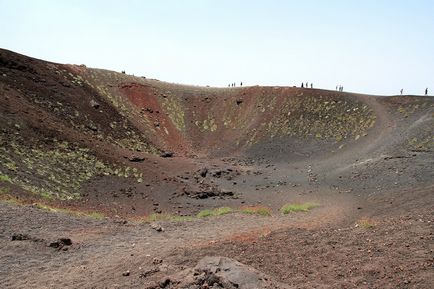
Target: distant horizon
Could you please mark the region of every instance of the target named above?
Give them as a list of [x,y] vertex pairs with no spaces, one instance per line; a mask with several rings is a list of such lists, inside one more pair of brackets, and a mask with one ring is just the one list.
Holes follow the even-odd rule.
[[434,3],[428,0],[406,1],[369,0],[365,1],[284,1],[209,1],[205,0],[171,1],[145,1],[131,0],[119,2],[115,1],[60,1],[0,0],[0,47],[32,57],[58,63],[75,64],[127,73],[179,84],[198,86],[226,87],[233,82],[247,86],[296,86],[308,82],[318,89],[335,90],[337,85],[343,85],[344,91],[375,95],[399,95],[402,88],[404,95],[424,95],[425,88],[429,88],[429,96],[434,94],[434,18]]

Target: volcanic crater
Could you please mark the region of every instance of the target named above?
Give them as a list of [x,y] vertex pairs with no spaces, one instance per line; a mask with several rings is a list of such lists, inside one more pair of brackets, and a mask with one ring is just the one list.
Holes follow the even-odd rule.
[[0,49],[0,282],[3,288],[387,288],[432,288],[434,280],[433,236],[434,196],[434,98],[427,96],[377,96],[310,88],[253,86],[222,88],[182,85],[100,69],[48,62]]

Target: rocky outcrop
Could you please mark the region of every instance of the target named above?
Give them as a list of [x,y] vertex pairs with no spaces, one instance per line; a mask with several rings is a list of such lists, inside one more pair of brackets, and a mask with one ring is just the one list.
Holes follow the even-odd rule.
[[159,283],[146,287],[149,289],[166,288],[177,289],[200,289],[204,288],[223,289],[289,289],[289,286],[276,282],[269,277],[255,269],[229,258],[216,256],[214,257],[206,257],[200,260],[194,268],[190,268],[170,276],[164,277]]

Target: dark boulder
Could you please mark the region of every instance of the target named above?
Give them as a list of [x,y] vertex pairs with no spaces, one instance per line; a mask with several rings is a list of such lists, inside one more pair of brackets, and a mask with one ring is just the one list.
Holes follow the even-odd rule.
[[229,258],[215,256],[217,257],[206,257],[200,260],[195,267],[184,270],[173,275],[164,277],[161,281],[146,288],[158,289],[156,288],[189,289],[201,289],[205,288],[224,289],[288,289],[293,287],[277,282],[270,277],[255,269]]
[[166,152],[162,152],[160,155],[160,157],[165,158],[170,158],[174,156],[174,153],[173,152],[165,151]]
[[29,235],[25,234],[13,234],[11,239],[13,240],[11,241],[17,241],[30,240],[32,239]]
[[207,176],[208,170],[207,168],[204,168],[200,170],[199,173],[201,177],[205,178]]

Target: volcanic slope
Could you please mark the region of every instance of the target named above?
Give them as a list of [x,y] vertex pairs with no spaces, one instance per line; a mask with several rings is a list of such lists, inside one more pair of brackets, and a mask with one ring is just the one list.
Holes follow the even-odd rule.
[[[32,284],[37,287],[55,287],[61,279],[63,287],[113,287],[115,283],[128,288],[138,287],[193,266],[205,255],[223,255],[239,260],[268,274],[277,280],[296,287],[311,288],[322,284],[373,288],[408,288],[409,283],[420,289],[433,281],[432,267],[433,201],[434,98],[415,96],[373,96],[316,89],[288,87],[259,87],[215,88],[180,85],[79,65],[66,65],[43,61],[0,49],[0,198],[2,245],[0,280],[12,288]],[[63,255],[41,246],[40,242],[12,244],[9,237],[19,231],[31,235],[31,240],[48,240],[62,234],[71,236],[75,245]],[[296,250],[292,244],[301,244],[296,255],[306,260],[295,268],[284,259],[273,265],[272,243],[284,250]],[[404,241],[396,246],[406,252],[395,256],[373,231],[360,230],[359,222],[376,228],[378,234],[388,234],[389,243],[411,236],[410,249]],[[283,204],[312,202],[319,206],[308,213],[289,217],[279,212]],[[162,219],[185,221],[164,223],[168,232],[157,236],[141,222]],[[222,206],[232,215],[199,220],[193,216]],[[329,250],[334,241],[344,244],[333,258],[321,259],[318,250]],[[372,240],[381,252],[374,256],[360,254],[374,245],[357,243],[361,237]],[[128,265],[134,278],[107,279],[107,274],[117,276]],[[12,278],[17,262],[22,265],[22,283]],[[58,265],[69,261],[74,270],[60,273]],[[309,265],[323,263],[313,279]],[[153,257],[165,259],[164,265],[151,263]],[[86,278],[80,278],[83,265],[90,271]],[[272,217],[241,214],[259,211]],[[367,268],[368,258],[377,258],[371,269]],[[351,269],[338,271],[343,261]],[[320,248],[307,241],[312,236]],[[295,258],[279,251],[279,257]],[[32,274],[33,268],[48,274]],[[402,264],[416,267],[402,269]],[[295,228],[298,235],[289,236]],[[48,268],[38,264],[49,262]],[[399,223],[406,229],[399,232]]]
[[[63,65],[46,62],[1,50],[1,136],[2,147],[1,172],[16,190],[28,192],[31,197],[62,200],[75,200],[100,196],[104,198],[108,188],[103,184],[123,184],[116,188],[121,193],[131,194],[131,188],[138,192],[165,178],[166,172],[178,171],[182,167],[195,165],[190,159],[210,159],[243,156],[252,160],[294,161],[316,156],[332,155],[347,146],[352,147],[363,142],[376,123],[378,116],[364,96],[342,94],[328,91],[279,87],[252,87],[232,89],[205,88],[175,85],[114,72],[71,65]],[[189,181],[170,178],[162,182],[173,191],[198,191]],[[171,151],[176,157],[176,161],[159,159],[159,153]],[[164,195],[165,187],[156,193]]]

